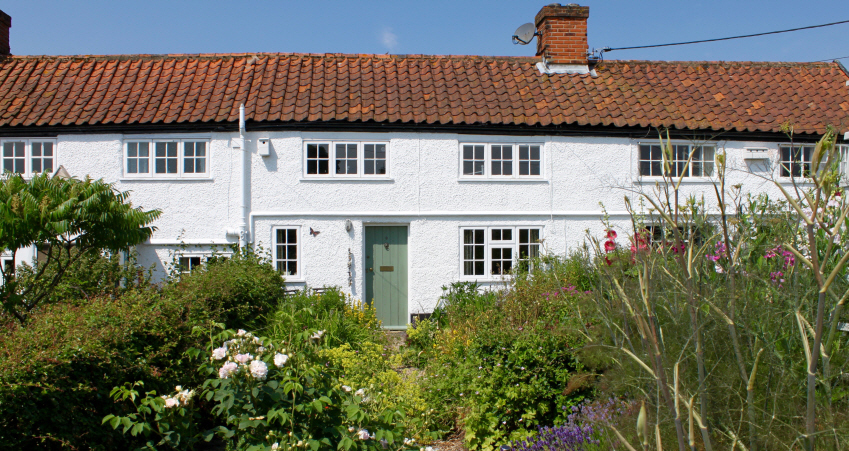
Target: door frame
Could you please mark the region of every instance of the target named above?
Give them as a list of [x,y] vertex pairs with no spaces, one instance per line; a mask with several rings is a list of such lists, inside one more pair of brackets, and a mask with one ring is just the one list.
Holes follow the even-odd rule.
[[[411,222],[396,222],[374,221],[375,222],[362,221],[362,228],[361,253],[361,263],[363,270],[363,284],[362,291],[364,299],[367,294],[367,272],[366,252],[367,248],[366,227],[381,227],[385,226],[392,227],[405,227],[407,232],[407,291],[406,322],[409,323],[410,310],[409,306],[410,300],[411,260],[412,262],[410,241],[411,235]],[[381,326],[386,330],[407,330],[406,325],[402,326]],[[369,300],[363,299],[364,304]]]

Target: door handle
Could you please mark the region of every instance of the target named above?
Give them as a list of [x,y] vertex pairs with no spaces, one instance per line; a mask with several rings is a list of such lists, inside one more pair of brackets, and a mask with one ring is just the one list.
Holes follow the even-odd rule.
[[373,268],[370,267],[369,269],[368,267],[368,271],[373,272]]

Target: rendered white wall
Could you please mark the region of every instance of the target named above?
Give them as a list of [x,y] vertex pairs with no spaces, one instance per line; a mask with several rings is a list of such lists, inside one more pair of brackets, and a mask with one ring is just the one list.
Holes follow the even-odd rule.
[[[460,278],[459,227],[478,225],[542,225],[545,250],[561,255],[581,245],[588,229],[595,237],[603,234],[600,202],[604,204],[614,224],[623,232],[629,229],[622,196],[628,195],[636,206],[639,191],[653,190],[655,182],[637,177],[639,139],[615,138],[479,136],[423,133],[312,133],[290,132],[256,133],[248,131],[246,146],[250,154],[250,239],[270,251],[273,226],[301,226],[301,250],[304,279],[292,284],[339,285],[361,299],[365,289],[363,266],[364,226],[371,224],[409,225],[409,313],[430,311],[441,292],[440,287]],[[134,205],[144,208],[159,208],[163,212],[152,241],[138,248],[142,264],[155,264],[161,277],[180,242],[187,244],[186,253],[206,252],[212,244],[222,247],[237,240],[224,232],[238,222],[238,152],[229,146],[238,133],[215,133],[195,135],[150,135],[154,138],[193,137],[210,140],[209,179],[136,180],[123,177],[123,135],[59,135],[56,162],[64,166],[73,176],[103,178],[122,190],[131,190]],[[375,181],[305,179],[303,175],[303,141],[317,139],[389,141],[391,179]],[[543,144],[544,180],[504,181],[458,181],[460,142],[530,142]],[[714,144],[727,152],[729,164],[728,185],[743,184],[746,191],[768,193],[773,199],[781,196],[770,180],[776,168],[743,161],[744,147],[769,148],[773,167],[778,157],[777,143],[719,141]],[[703,195],[710,205],[715,205],[710,181],[685,180],[683,194]],[[257,138],[271,138],[271,156],[263,158],[256,154]],[[354,255],[353,284],[348,287],[348,248]],[[353,221],[353,231],[344,231],[345,219]],[[314,237],[308,234],[310,227],[322,233]],[[641,142],[656,143],[656,137]]]

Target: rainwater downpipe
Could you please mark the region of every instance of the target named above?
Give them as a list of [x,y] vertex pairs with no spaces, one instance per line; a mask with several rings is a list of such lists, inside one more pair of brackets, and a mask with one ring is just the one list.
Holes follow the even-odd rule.
[[239,110],[239,142],[238,140],[240,154],[239,163],[239,174],[240,178],[239,191],[239,200],[240,218],[236,228],[227,230],[227,235],[238,235],[239,239],[239,248],[244,249],[248,242],[247,231],[248,205],[247,197],[249,189],[249,180],[247,172],[249,155],[246,148],[245,141],[245,109],[244,104],[241,104]]

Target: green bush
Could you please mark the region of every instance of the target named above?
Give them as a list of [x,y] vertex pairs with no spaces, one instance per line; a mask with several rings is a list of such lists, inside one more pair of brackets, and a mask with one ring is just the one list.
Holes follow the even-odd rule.
[[194,327],[207,325],[209,317],[203,310],[185,302],[161,296],[153,291],[134,291],[115,299],[103,296],[76,305],[65,303],[46,306],[23,327],[11,321],[0,336],[0,443],[8,449],[92,449],[99,450],[132,449],[133,441],[100,426],[103,415],[114,409],[109,393],[113,387],[127,380],[145,380],[152,389],[163,389],[183,380],[195,378],[182,352],[200,343],[199,338],[191,333]]
[[324,331],[328,346],[333,347],[348,343],[356,347],[360,343],[365,343],[383,339],[379,322],[374,315],[374,308],[352,298],[336,287],[329,287],[322,294],[306,289],[282,298],[269,318],[267,329],[267,335],[279,340],[289,340],[294,335],[309,329]]
[[283,279],[266,258],[249,249],[234,253],[230,258],[216,258],[187,274],[178,274],[164,288],[164,294],[187,302],[204,305],[211,314],[230,328],[258,328],[264,325],[268,315],[274,308],[283,295]]
[[437,331],[434,322],[424,320],[410,335],[408,358],[411,350],[423,365],[425,397],[430,405],[436,407],[435,422],[438,429],[461,429],[468,448],[490,450],[528,436],[539,427],[565,422],[570,407],[582,401],[591,391],[591,378],[574,354],[574,349],[583,345],[577,310],[588,294],[570,283],[570,278],[578,278],[583,287],[591,285],[595,276],[584,254],[577,254],[567,259],[545,256],[526,266],[524,271],[517,271],[503,290],[482,292],[476,283],[457,283],[446,289],[440,304],[442,325]]
[[[69,301],[73,302],[103,296],[117,297],[128,290],[148,287],[151,282],[151,276],[152,270],[138,266],[135,252],[128,253],[127,258],[122,260],[118,252],[106,253],[89,252],[74,260],[67,268],[57,284],[49,293],[42,302],[46,304],[52,304]],[[17,269],[16,276],[23,287],[35,283],[35,268],[25,263]],[[48,266],[43,277],[52,280],[57,269],[55,266]],[[71,250],[72,257],[76,257],[77,251]]]
[[[415,417],[409,418],[396,406],[373,407],[377,394],[368,389],[356,389],[344,384],[340,377],[341,369],[329,364],[322,355],[327,350],[323,331],[309,330],[295,334],[287,342],[258,337],[241,330],[235,333],[227,331],[215,337],[214,346],[221,346],[199,354],[205,357],[199,371],[208,378],[198,390],[157,397],[154,391],[138,401],[129,396],[137,410],[125,416],[106,416],[103,421],[132,435],[150,437],[149,446],[192,444],[216,434],[228,440],[230,449],[253,450],[308,448],[313,450],[324,449],[392,450],[411,449],[415,446],[409,434],[421,420]],[[205,431],[193,426],[194,406],[190,399],[195,396],[214,402],[215,426]],[[113,393],[117,400],[126,400],[133,388],[126,387]]]

